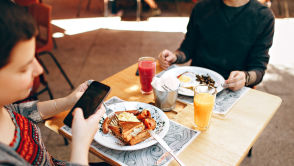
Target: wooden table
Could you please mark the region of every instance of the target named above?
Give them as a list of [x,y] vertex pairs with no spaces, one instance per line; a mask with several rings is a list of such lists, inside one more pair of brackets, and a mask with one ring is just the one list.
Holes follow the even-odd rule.
[[[205,132],[201,133],[186,149],[179,154],[179,158],[187,165],[219,165],[217,166],[224,165],[239,165],[246,156],[249,150],[273,116],[279,107],[282,101],[281,98],[273,95],[256,90],[251,89],[230,109],[232,109],[225,119],[212,118],[212,119],[209,129]],[[102,81],[104,83],[111,86],[112,90],[108,98],[115,96],[127,101],[138,101],[147,103],[154,102],[153,95],[141,95],[140,88],[139,77],[135,75],[137,64],[135,64],[127,68]],[[56,132],[62,132],[58,129],[63,125],[62,121],[68,112],[64,112],[46,121],[45,125]],[[116,163],[98,153],[93,149],[89,150],[106,161],[114,165],[118,165]],[[185,104],[177,103],[176,110],[180,110],[184,108]],[[176,114],[170,112],[166,114],[170,119]],[[157,65],[157,73],[162,70]],[[174,161],[169,164],[172,165],[176,165],[178,164]]]

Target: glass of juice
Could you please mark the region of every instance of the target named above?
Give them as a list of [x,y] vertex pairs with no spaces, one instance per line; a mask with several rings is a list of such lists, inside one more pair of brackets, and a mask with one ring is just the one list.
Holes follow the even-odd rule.
[[140,76],[141,90],[142,94],[149,94],[152,92],[152,88],[151,84],[152,80],[155,75],[156,71],[156,59],[152,57],[143,57],[139,58],[138,62],[139,76]]
[[194,122],[195,124],[197,129],[201,131],[204,131],[208,129],[214,106],[215,102],[216,94],[216,88],[212,87],[208,87],[207,85],[200,84],[194,88]]

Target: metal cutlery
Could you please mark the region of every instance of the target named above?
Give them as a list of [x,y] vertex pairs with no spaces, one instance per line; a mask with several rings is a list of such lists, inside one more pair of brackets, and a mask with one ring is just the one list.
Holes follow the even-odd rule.
[[107,116],[113,113],[114,111],[107,106],[106,105],[104,102],[102,103],[106,111]]
[[168,86],[164,84],[163,86],[162,84],[162,88],[166,91],[174,91],[168,87]]
[[180,166],[184,166],[184,163],[173,153],[172,149],[168,146],[166,142],[155,133],[153,132],[155,131],[149,130],[148,131],[153,138],[169,153],[177,162]]

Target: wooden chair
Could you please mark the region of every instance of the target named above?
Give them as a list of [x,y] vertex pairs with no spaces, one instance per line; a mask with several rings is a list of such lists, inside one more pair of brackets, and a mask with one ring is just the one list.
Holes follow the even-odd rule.
[[[50,24],[51,18],[51,14],[52,10],[51,6],[47,5],[43,3],[35,3],[29,6],[29,11],[35,20],[37,24],[39,32],[39,34],[36,39],[36,52],[37,56],[48,54],[53,60],[68,83],[72,90],[74,87],[70,80],[57,60],[52,52],[51,52],[54,46],[53,43],[52,35],[51,22]],[[40,63],[43,67],[46,73],[50,73],[46,67],[42,61],[38,58]]]

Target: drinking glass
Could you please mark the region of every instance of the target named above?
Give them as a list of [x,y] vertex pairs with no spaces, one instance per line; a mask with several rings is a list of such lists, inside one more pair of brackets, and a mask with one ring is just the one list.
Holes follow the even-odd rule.
[[139,76],[140,76],[141,90],[142,94],[149,94],[152,92],[152,88],[151,84],[152,80],[155,75],[156,71],[156,59],[152,57],[143,57],[139,58],[138,62]]
[[216,94],[216,88],[207,86],[207,85],[200,84],[194,88],[194,122],[196,126],[195,126],[198,130],[203,131],[207,130],[209,126],[210,121],[215,102]]

